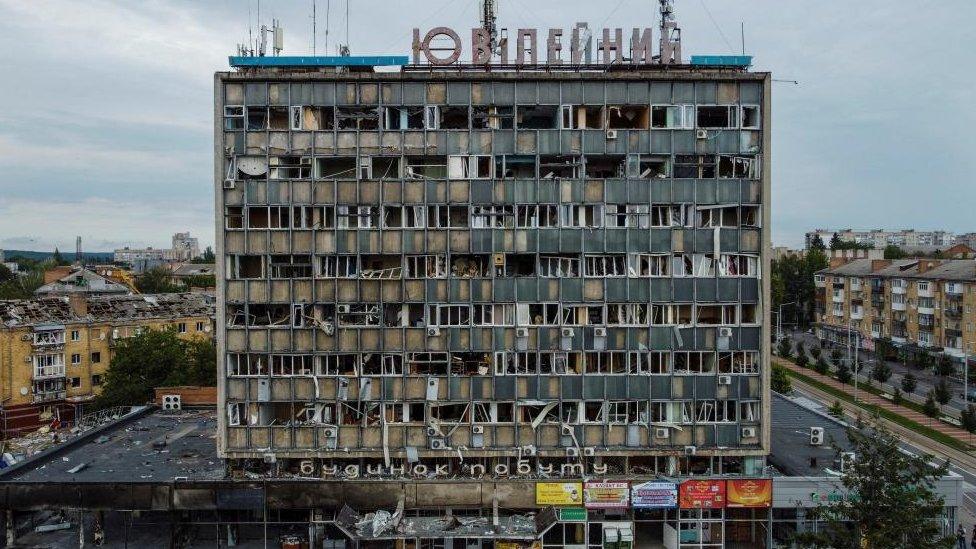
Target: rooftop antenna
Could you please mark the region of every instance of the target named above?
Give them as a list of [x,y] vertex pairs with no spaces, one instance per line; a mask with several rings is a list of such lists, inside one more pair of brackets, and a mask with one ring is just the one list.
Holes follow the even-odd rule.
[[328,48],[329,42],[330,20],[330,12],[331,0],[327,0],[326,19],[325,44],[324,50],[327,55],[329,50]]
[[659,0],[661,17],[660,36],[660,62],[663,64],[681,64],[681,31],[676,22],[674,16],[673,0]]
[[81,265],[83,264],[82,241],[82,237],[77,235],[76,240],[76,247],[75,260],[77,264]]
[[313,56],[316,55],[316,4],[317,4],[316,0],[312,0],[312,52]]
[[493,53],[499,53],[499,47],[497,21],[497,6],[495,0],[482,0],[481,26],[486,32],[489,37],[490,51]]
[[262,24],[260,31],[260,43],[258,55],[264,57],[267,52],[268,33],[272,38],[272,52],[274,56],[278,56],[283,49],[283,27],[281,27],[277,19],[273,19],[271,29]]

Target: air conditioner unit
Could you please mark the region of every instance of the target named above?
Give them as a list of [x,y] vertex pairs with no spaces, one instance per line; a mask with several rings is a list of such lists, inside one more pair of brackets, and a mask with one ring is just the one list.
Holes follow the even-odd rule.
[[223,188],[228,190],[236,188],[235,187],[235,181],[232,179],[225,179],[223,182]]
[[341,304],[337,306],[337,312],[340,314],[345,314],[350,313],[351,307],[350,309],[350,305],[346,304]]
[[302,475],[309,476],[314,474],[315,468],[313,460],[308,459],[304,460],[301,460],[299,468]]
[[741,431],[742,438],[754,438],[756,435],[756,428],[752,427],[744,427]]
[[612,129],[606,131],[606,138],[609,139],[616,139],[617,137],[617,131]]
[[561,431],[562,435],[566,436],[570,436],[574,434],[574,431],[572,426],[568,425],[563,425]]
[[536,456],[537,452],[536,447],[532,445],[526,445],[521,447],[521,452],[524,457],[531,457]]
[[520,327],[521,328],[516,328],[516,337],[519,338],[527,338],[528,336],[528,328]]
[[669,429],[667,428],[660,427],[654,429],[654,438],[661,438],[661,439],[669,437]]
[[721,375],[719,376],[718,377],[718,384],[721,385],[731,385],[732,381],[732,380],[731,376],[727,375]]
[[181,395],[162,395],[162,410],[181,410]]
[[440,329],[437,327],[428,327],[427,330],[427,335],[432,337],[439,336],[440,334]]
[[335,325],[330,322],[331,323],[326,323],[323,328],[325,334],[330,336],[334,334],[335,330]]
[[583,455],[586,456],[595,456],[595,448],[593,447],[586,447],[584,448],[583,449]]
[[271,464],[276,463],[277,459],[276,454],[272,453],[266,453],[262,455],[264,463]]
[[441,450],[448,449],[446,442],[443,438],[432,438],[429,442],[429,448],[432,450]]
[[810,427],[810,444],[814,446],[819,446],[823,445],[825,438],[825,429],[822,427]]
[[718,333],[719,337],[731,337],[732,335],[732,328],[728,327],[722,327],[718,328]]
[[579,457],[579,449],[574,447],[567,447],[569,448],[565,448],[565,455],[568,457]]
[[327,438],[336,438],[337,436],[337,428],[335,427],[328,427],[324,429],[324,436]]
[[697,451],[697,447],[692,445],[689,445],[684,447],[684,454],[687,456],[691,456],[696,455]]
[[574,335],[574,329],[572,328],[564,327],[562,328],[561,329],[561,337],[567,338],[568,337],[573,337]]
[[607,335],[607,331],[606,327],[605,327],[599,326],[601,327],[595,327],[593,333],[595,338],[596,337],[606,337]]
[[704,129],[699,129],[696,131],[696,135],[697,139],[708,139],[708,131]]
[[505,253],[493,253],[493,262],[494,266],[500,266],[498,267],[504,266],[505,262]]
[[473,425],[471,429],[472,434],[484,434],[484,426],[482,425]]
[[427,436],[430,437],[435,437],[439,435],[439,431],[437,428],[430,426],[429,425],[426,429]]

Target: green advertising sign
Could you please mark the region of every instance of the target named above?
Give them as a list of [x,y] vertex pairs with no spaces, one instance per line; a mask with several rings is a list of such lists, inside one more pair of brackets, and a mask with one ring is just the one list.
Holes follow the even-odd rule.
[[587,518],[587,511],[583,508],[561,508],[559,511],[559,520],[565,522],[586,522]]

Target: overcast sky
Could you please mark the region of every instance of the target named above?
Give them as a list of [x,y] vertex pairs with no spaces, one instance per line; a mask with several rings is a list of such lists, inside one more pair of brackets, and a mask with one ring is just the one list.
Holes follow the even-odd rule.
[[[257,0],[0,0],[0,66],[4,71],[0,115],[0,249],[73,249],[75,235],[82,235],[86,251],[107,251],[119,246],[168,245],[171,233],[188,229],[207,244],[213,243],[212,120],[212,72],[227,69],[227,58],[257,16]],[[976,231],[973,215],[976,165],[976,77],[972,55],[976,48],[976,3],[972,0],[676,0],[685,54],[728,53],[740,49],[740,21],[745,23],[746,51],[755,56],[755,67],[786,81],[773,84],[773,238],[776,245],[801,245],[803,232],[815,227],[942,228],[957,232]],[[352,54],[408,54],[412,27],[450,26],[465,30],[477,25],[478,0],[352,0],[348,28]],[[657,26],[654,0],[500,0],[501,27],[571,28],[576,21],[588,21],[592,27]],[[311,49],[311,0],[262,1],[262,19],[279,18],[285,27],[285,54],[307,54]],[[318,0],[318,51],[324,51],[327,7],[330,21],[329,50],[346,37],[345,0]]]

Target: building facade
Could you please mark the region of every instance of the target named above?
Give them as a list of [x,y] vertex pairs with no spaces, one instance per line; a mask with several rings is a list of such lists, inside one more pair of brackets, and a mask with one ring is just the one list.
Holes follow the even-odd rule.
[[932,246],[943,249],[953,245],[956,239],[953,233],[941,230],[927,231],[918,231],[914,229],[909,229],[890,231],[880,229],[859,231],[848,228],[836,231],[828,229],[816,229],[805,234],[805,245],[808,249],[818,236],[824,244],[828,246],[835,233],[841,241],[872,245],[875,248],[882,249],[889,245],[893,245],[901,247],[923,247]]
[[[760,475],[769,447],[768,333],[769,183],[769,74],[730,68],[676,66],[619,71],[463,71],[413,67],[394,72],[267,67],[215,75],[218,308],[219,404],[218,450],[233,471],[326,478],[390,478],[386,489],[395,495],[401,473],[468,478],[474,491],[490,476],[567,479],[558,492],[588,474],[631,481],[667,474]],[[515,501],[502,491],[495,497],[502,508]]]
[[965,357],[976,349],[976,262],[969,260],[944,260],[928,259],[886,260],[857,259],[849,262],[834,261],[831,267],[815,274],[817,320],[816,333],[823,340],[846,344],[849,340],[867,350],[873,350],[878,340],[889,340],[896,346],[928,351],[933,353],[942,352],[957,358]]
[[163,248],[123,248],[114,250],[113,261],[117,263],[137,264],[149,262],[159,262],[159,263],[188,261],[199,256],[200,252],[198,239],[190,236],[190,232],[174,233],[172,240],[172,247],[167,249]]
[[3,402],[0,406],[0,426],[3,438],[28,432],[57,420],[68,422],[75,417],[76,409],[97,395],[118,341],[147,329],[175,328],[181,337],[212,338],[212,305],[205,296],[194,294],[166,294],[150,296],[87,296],[78,292],[69,296],[0,302],[0,386]]

